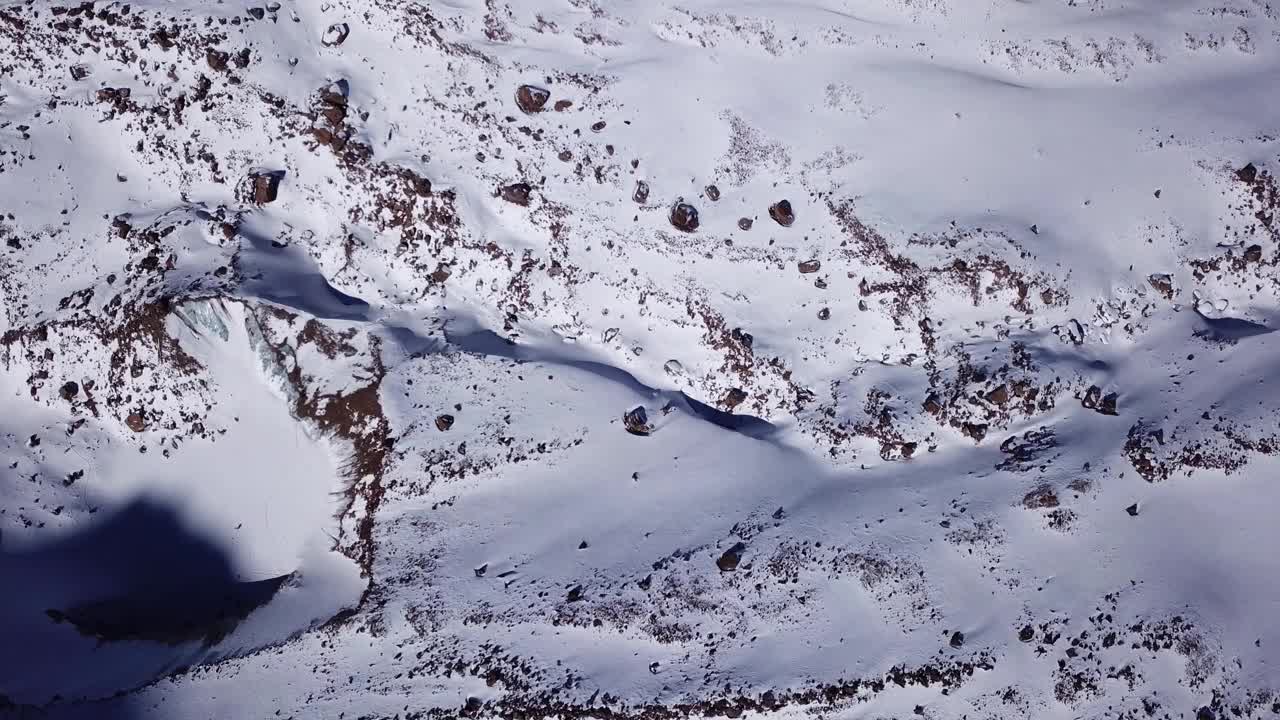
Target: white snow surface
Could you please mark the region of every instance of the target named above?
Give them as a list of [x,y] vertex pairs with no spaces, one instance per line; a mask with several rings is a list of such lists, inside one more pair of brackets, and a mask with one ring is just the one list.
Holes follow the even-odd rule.
[[[546,0],[109,1],[0,3],[0,717],[633,718],[733,717],[928,718],[1266,718],[1280,713],[1280,580],[1276,328],[1280,321],[1280,140],[1280,9],[1262,0]],[[670,221],[679,202],[698,209],[692,233]],[[548,93],[541,110],[519,106],[524,84]]]

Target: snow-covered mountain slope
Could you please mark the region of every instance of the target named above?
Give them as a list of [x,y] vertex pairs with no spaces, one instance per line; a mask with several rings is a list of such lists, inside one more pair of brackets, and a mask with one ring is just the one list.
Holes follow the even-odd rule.
[[1275,555],[1280,391],[1273,388],[1280,305],[1279,144],[1280,11],[1262,0],[905,0],[602,2],[594,0],[14,2],[0,1],[0,555],[0,717],[587,718],[591,717],[1264,718],[1280,712],[1280,559]]

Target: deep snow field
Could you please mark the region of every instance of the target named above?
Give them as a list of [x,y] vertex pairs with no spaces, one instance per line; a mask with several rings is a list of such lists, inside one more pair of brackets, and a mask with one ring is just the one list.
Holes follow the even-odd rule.
[[0,718],[927,718],[931,719],[1266,718],[1280,714],[1280,252],[1280,8],[1262,0],[160,0],[0,3]]

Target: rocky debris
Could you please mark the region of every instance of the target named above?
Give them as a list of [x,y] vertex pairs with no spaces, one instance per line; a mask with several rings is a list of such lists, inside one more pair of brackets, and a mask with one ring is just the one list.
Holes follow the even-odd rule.
[[788,200],[784,199],[770,206],[769,211],[769,215],[780,225],[784,227],[789,227],[794,223],[795,217],[791,204]]
[[604,130],[607,125],[605,121],[597,121],[590,126],[590,129],[594,132],[598,133]]
[[562,112],[568,109],[573,105],[572,101],[566,99],[562,99],[554,102],[554,110],[558,112]]
[[567,602],[577,602],[583,599],[584,595],[584,589],[582,585],[576,585],[567,592]]
[[1262,260],[1262,248],[1260,245],[1254,244],[1245,249],[1244,256],[1245,263],[1260,263]]
[[1011,436],[1001,443],[999,450],[1009,456],[995,467],[1000,470],[1024,472],[1038,466],[1042,466],[1045,461],[1044,454],[1057,446],[1056,434],[1052,428],[1041,426],[1020,436],[1016,435]]
[[462,716],[467,717],[478,717],[485,705],[481,699],[472,696],[467,698],[461,712]]
[[1082,400],[1082,406],[1103,415],[1114,416],[1118,415],[1117,406],[1118,398],[1118,394],[1114,392],[1103,395],[1101,388],[1095,385],[1088,388],[1085,395]]
[[1203,706],[1197,711],[1196,720],[1216,720],[1216,715],[1212,708],[1208,706]]
[[683,202],[683,199],[679,199],[673,206],[670,212],[669,217],[670,224],[677,229],[686,232],[694,232],[699,226],[699,217],[697,209],[688,203]]
[[828,320],[831,315],[830,309],[825,307],[819,310],[817,314],[818,319],[823,320]]
[[650,188],[648,182],[641,180],[637,180],[632,197],[633,201],[639,204],[643,204],[647,202],[650,194]]
[[1129,516],[1134,517],[1138,516],[1139,512],[1139,507],[1137,503],[1135,503],[1125,508],[1125,510]]
[[1149,285],[1157,292],[1167,300],[1172,300],[1174,296],[1174,289],[1172,276],[1165,273],[1156,273],[1148,276],[1147,280]]
[[821,267],[821,261],[814,259],[811,260],[803,261],[798,264],[798,269],[801,274],[810,274],[818,272]]
[[1249,163],[1235,172],[1237,179],[1246,184],[1252,184],[1257,180],[1258,172],[1256,167],[1253,163]]
[[648,436],[653,430],[653,426],[649,424],[646,412],[644,406],[638,406],[624,414],[623,419],[625,429],[631,434],[639,436]]
[[747,231],[751,230],[753,226],[753,221],[751,218],[743,217],[737,221],[737,225],[740,230]]
[[705,197],[714,202],[719,200],[721,196],[721,193],[716,185],[712,184],[705,187],[704,192]]
[[1019,631],[1018,638],[1021,642],[1026,643],[1030,642],[1034,638],[1035,632],[1034,628],[1031,624],[1026,625]]
[[258,172],[250,175],[252,195],[253,202],[258,205],[264,205],[275,201],[278,197],[278,189],[283,172]]
[[516,104],[523,113],[532,114],[542,111],[550,98],[550,92],[545,89],[531,85],[521,85],[515,93]]
[[473,572],[476,578],[483,578],[487,571],[488,567],[487,562],[478,567],[474,568]]
[[1059,499],[1051,486],[1047,485],[1042,485],[1027,493],[1023,499],[1023,506],[1029,509],[1040,509],[1053,508],[1059,506]]
[[350,135],[345,123],[349,111],[346,82],[338,82],[320,90],[317,103],[313,106],[315,122],[310,131],[319,144],[331,146],[335,151],[342,151]]
[[349,36],[350,30],[348,23],[334,23],[327,28],[322,37],[322,44],[329,47],[334,47],[342,45]]
[[445,432],[451,429],[455,421],[454,415],[446,414],[441,414],[435,418],[435,425],[438,430],[442,432]]
[[141,432],[145,430],[146,426],[145,420],[143,416],[140,412],[133,412],[128,415],[125,422],[126,426],[133,432]]
[[964,633],[957,631],[951,635],[949,642],[950,647],[957,649],[961,648],[964,644],[965,638]]
[[79,394],[80,388],[77,382],[72,381],[68,381],[61,386],[59,392],[60,396],[65,400],[70,401],[74,399]]
[[748,396],[746,392],[739,388],[732,388],[726,392],[720,402],[721,405],[730,411],[735,409],[746,400]]
[[522,206],[528,206],[530,202],[532,188],[528,183],[522,182],[517,182],[501,187],[499,193],[500,197],[507,202]]
[[72,78],[77,81],[83,80],[91,74],[91,70],[88,65],[81,63],[77,63],[70,67],[69,71]]
[[721,572],[731,572],[736,570],[741,562],[742,556],[746,548],[745,543],[739,542],[724,552],[717,560],[716,564]]

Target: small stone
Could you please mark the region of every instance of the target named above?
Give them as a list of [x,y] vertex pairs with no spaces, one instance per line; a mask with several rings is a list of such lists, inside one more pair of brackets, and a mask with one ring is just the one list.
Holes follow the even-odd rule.
[[814,259],[812,260],[803,261],[798,264],[798,269],[801,274],[809,274],[818,272],[821,268],[821,264],[819,260]]
[[1031,233],[1037,235],[1039,234],[1038,225],[1034,224],[1029,227]]
[[145,430],[146,426],[145,420],[141,413],[137,412],[133,412],[128,415],[125,422],[127,427],[134,432],[141,432]]
[[583,550],[588,549],[589,545],[587,541],[585,539],[580,542],[580,543],[578,547],[579,550]]
[[1018,637],[1021,642],[1030,642],[1034,637],[1034,629],[1032,625],[1028,624],[1023,627],[1020,631]]
[[721,196],[720,192],[717,186],[713,185],[708,185],[704,190],[704,195],[710,200],[714,202],[719,200]]
[[753,221],[751,218],[743,217],[738,220],[737,224],[740,230],[747,231],[751,230],[753,226]]
[[818,319],[823,320],[828,320],[831,314],[829,308],[824,307],[818,311],[817,315]]
[[499,194],[504,201],[523,206],[529,206],[532,188],[528,183],[518,182],[502,187]]
[[484,577],[487,571],[487,563],[474,569],[474,573],[476,578],[480,578]]
[[638,406],[624,414],[623,420],[625,429],[631,434],[639,436],[647,436],[652,432],[653,428],[648,421],[647,414],[643,406]]
[[1262,259],[1262,247],[1256,244],[1250,246],[1245,250],[1244,257],[1245,261],[1249,263],[1259,263]]
[[73,79],[77,81],[87,78],[91,73],[90,67],[86,64],[80,63],[71,66],[69,70]]
[[648,200],[650,193],[650,188],[648,182],[641,180],[637,180],[632,197],[633,201],[639,204],[644,204]]
[[1252,184],[1256,181],[1258,172],[1256,167],[1251,162],[1236,172],[1236,177],[1242,182],[1248,184]]
[[443,432],[450,430],[455,421],[454,415],[446,414],[440,414],[435,420],[435,424],[438,430]]
[[691,205],[678,200],[670,211],[669,220],[673,227],[684,232],[694,232],[699,226],[699,217],[697,209]]
[[516,90],[515,99],[518,107],[526,114],[534,114],[543,110],[550,97],[550,92],[542,88],[530,85],[522,85]]
[[80,389],[78,384],[73,381],[68,381],[62,385],[59,391],[60,396],[65,400],[70,401],[78,395]]
[[562,99],[555,102],[554,106],[554,110],[558,112],[562,112],[568,109],[573,105],[572,101],[566,99]]
[[742,558],[742,554],[746,548],[745,544],[738,542],[728,550],[724,552],[716,562],[717,566],[721,572],[731,572],[736,570],[740,563]]
[[1197,712],[1196,716],[1196,720],[1216,720],[1216,715],[1212,708],[1203,705]]
[[1133,503],[1125,509],[1128,515],[1132,517],[1138,516],[1139,512],[1139,507],[1137,503]]
[[254,7],[248,9],[248,14],[256,20],[260,20],[264,19],[265,15],[265,9],[260,7]]
[[795,217],[792,207],[788,200],[783,199],[769,207],[769,215],[780,225],[787,228],[793,224]]
[[584,589],[582,585],[578,585],[569,590],[567,597],[568,602],[576,602],[582,600],[584,596]]
[[953,648],[958,649],[962,647],[966,638],[962,632],[956,631],[952,635],[948,644]]
[[344,43],[349,35],[350,29],[348,23],[334,23],[329,26],[322,37],[322,42],[325,46],[334,47],[339,46]]
[[599,121],[591,125],[591,131],[598,133],[602,131],[606,128],[606,121]]

